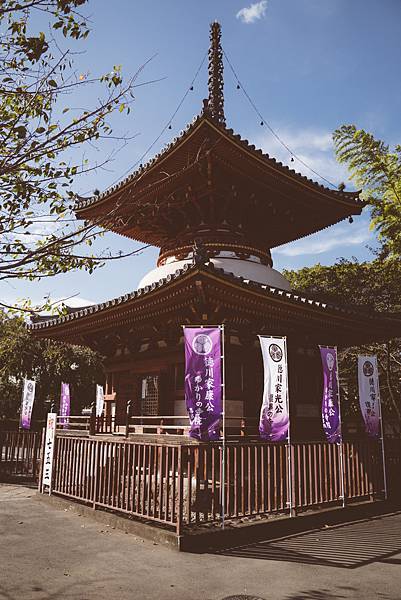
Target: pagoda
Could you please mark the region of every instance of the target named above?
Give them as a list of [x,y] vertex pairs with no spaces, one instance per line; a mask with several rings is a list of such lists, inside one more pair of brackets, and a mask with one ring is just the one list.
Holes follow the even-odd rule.
[[225,325],[227,416],[237,420],[257,418],[262,398],[263,372],[257,334],[288,336],[289,392],[295,438],[321,439],[321,372],[318,344],[344,347],[388,339],[401,334],[401,319],[392,316],[367,312],[352,306],[336,306],[292,292],[288,281],[272,266],[271,249],[313,233],[361,213],[364,203],[356,192],[329,189],[283,165],[242,138],[226,125],[223,89],[223,58],[220,24],[211,24],[209,59],[208,97],[200,114],[156,156],[118,184],[92,198],[79,200],[76,206],[76,217],[134,240],[160,248],[157,264],[141,281],[138,289],[123,296],[30,326],[33,335],[91,347],[105,356],[106,390],[106,415],[115,414],[116,423],[124,422],[128,400],[133,415],[185,415],[183,325]]

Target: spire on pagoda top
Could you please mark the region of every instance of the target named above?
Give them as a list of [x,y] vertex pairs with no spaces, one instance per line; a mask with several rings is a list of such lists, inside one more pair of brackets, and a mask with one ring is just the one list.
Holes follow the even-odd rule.
[[219,123],[225,125],[224,104],[224,98],[223,89],[224,85],[223,74],[223,53],[221,45],[221,25],[216,21],[211,24],[210,29],[209,67],[208,90],[209,90],[208,103],[208,112],[213,119]]

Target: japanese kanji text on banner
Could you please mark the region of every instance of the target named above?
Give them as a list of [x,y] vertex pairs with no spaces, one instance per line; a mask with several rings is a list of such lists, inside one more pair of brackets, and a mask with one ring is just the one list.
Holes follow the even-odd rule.
[[340,402],[338,384],[338,373],[337,350],[335,347],[325,347],[321,346],[320,350],[323,372],[323,385],[322,414],[323,428],[327,439],[329,443],[341,443],[342,439],[340,412]]
[[260,416],[259,431],[262,438],[269,441],[278,442],[287,440],[289,433],[289,421],[288,382],[286,339],[285,337],[279,338],[259,336],[264,364],[264,389],[263,398]]
[[60,409],[60,416],[65,418],[60,419],[60,424],[65,428],[68,424],[68,418],[70,415],[70,387],[68,383],[61,383]]
[[57,413],[48,413],[47,418],[46,434],[45,443],[43,462],[43,469],[42,484],[49,487],[49,494],[51,489],[52,479],[52,473],[53,459],[55,436],[56,429]]
[[35,397],[35,381],[33,380],[24,379],[23,393],[22,398],[21,415],[20,424],[23,429],[30,429],[32,412],[33,405]]
[[380,434],[380,418],[381,414],[377,360],[377,356],[358,356],[358,372],[359,396],[360,406],[366,429],[366,433],[371,437],[377,438]]
[[221,332],[220,327],[206,328],[184,327],[185,347],[185,400],[190,422],[190,437],[205,441],[218,440],[220,436],[220,420],[222,415],[221,356]]

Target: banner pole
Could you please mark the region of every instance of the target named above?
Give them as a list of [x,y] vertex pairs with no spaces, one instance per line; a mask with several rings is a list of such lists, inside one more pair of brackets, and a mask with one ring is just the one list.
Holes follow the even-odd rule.
[[379,380],[378,371],[377,358],[376,360],[377,385],[378,402],[380,418],[381,442],[382,456],[383,472],[384,494],[384,498],[386,501],[388,497],[387,484],[386,461],[385,453],[384,440],[384,434],[382,414],[382,408],[381,401]]
[[222,376],[222,380],[221,384],[222,388],[223,420],[222,427],[223,431],[222,432],[223,437],[222,452],[221,478],[222,480],[221,491],[222,495],[221,499],[222,515],[222,529],[226,528],[225,527],[225,477],[226,473],[225,467],[226,459],[225,461],[226,449],[226,408],[225,385],[225,335],[224,324],[219,326],[221,333],[221,344]]
[[24,378],[23,381],[22,392],[21,397],[20,414],[19,425],[19,429],[22,429],[23,410],[23,409],[25,393],[25,384],[26,378]]
[[338,353],[338,349],[335,345],[336,359],[336,374],[337,384],[338,398],[339,416],[341,436],[341,441],[339,445],[340,449],[340,463],[341,485],[342,503],[342,507],[345,508],[345,490],[344,471],[343,448],[343,430],[341,412],[341,400],[340,387],[339,376]]
[[288,473],[288,479],[289,501],[289,513],[290,517],[294,517],[293,505],[292,464],[292,457],[291,434],[291,421],[290,414],[289,395],[288,372],[287,342],[286,337],[283,337],[284,345],[285,349],[286,365],[286,398],[288,413],[288,445],[287,443],[288,451],[288,463],[287,467]]

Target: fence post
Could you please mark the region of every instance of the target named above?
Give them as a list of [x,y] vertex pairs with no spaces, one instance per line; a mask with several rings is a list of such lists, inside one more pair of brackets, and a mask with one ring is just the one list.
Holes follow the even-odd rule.
[[99,460],[100,442],[97,440],[92,442],[95,444],[95,456],[94,475],[93,498],[93,510],[97,509],[96,508],[97,499],[99,483],[98,470],[99,472]]
[[32,472],[33,480],[35,483],[38,472],[38,463],[39,455],[41,444],[41,439],[40,432],[34,432],[34,438],[32,452]]
[[370,474],[369,481],[369,498],[372,503],[375,499],[376,486],[377,478],[377,458],[376,445],[370,440],[368,440],[367,445],[367,451],[370,469],[369,467]]
[[89,435],[93,437],[96,433],[96,404],[97,403],[93,402],[91,407],[91,411],[89,427]]
[[176,533],[177,537],[181,536],[182,531],[183,509],[183,483],[182,460],[182,447],[180,444],[178,447],[177,475],[178,479],[177,510],[176,512],[177,516]]

